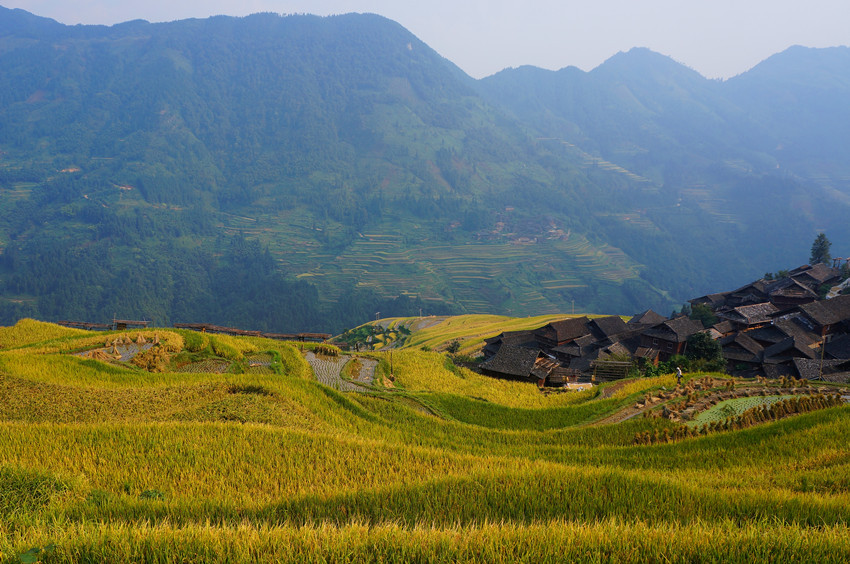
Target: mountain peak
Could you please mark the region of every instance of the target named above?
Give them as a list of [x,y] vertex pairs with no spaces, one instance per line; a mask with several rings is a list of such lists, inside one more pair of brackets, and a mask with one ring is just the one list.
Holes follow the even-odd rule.
[[693,79],[698,77],[707,80],[698,72],[666,55],[661,54],[645,47],[634,47],[625,52],[621,51],[611,57],[590,72],[594,74],[606,76],[611,75],[641,77],[650,73],[655,76],[688,76]]
[[13,35],[34,37],[47,33],[54,32],[64,27],[66,27],[52,19],[38,16],[24,10],[16,8],[11,9],[0,6],[0,35]]
[[797,81],[801,84],[812,81],[816,77],[827,79],[831,82],[837,79],[844,79],[850,75],[850,47],[842,46],[823,48],[816,48],[794,45],[779,53],[773,55],[746,72],[729,80],[747,79]]

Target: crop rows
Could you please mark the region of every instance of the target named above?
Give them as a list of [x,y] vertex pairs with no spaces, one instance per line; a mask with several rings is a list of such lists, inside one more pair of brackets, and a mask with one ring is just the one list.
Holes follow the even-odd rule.
[[[463,303],[468,311],[491,311],[496,303],[501,301],[501,291],[488,297],[481,289],[481,281],[496,281],[504,277],[511,280],[512,305],[520,309],[541,308],[556,310],[563,299],[555,294],[548,296],[535,288],[533,283],[522,285],[514,274],[528,263],[528,250],[524,245],[484,244],[422,246],[402,249],[401,237],[392,236],[380,239],[357,239],[345,252],[334,259],[333,264],[311,272],[333,278],[341,276],[362,286],[373,288],[382,295],[393,296],[405,291],[424,297],[435,297],[440,293],[439,280],[444,280],[453,291],[453,301]],[[568,282],[543,286],[548,293],[586,286],[587,277],[616,282],[636,276],[635,267],[623,253],[613,248],[595,248],[585,239],[575,235],[564,241],[546,242],[535,246],[535,254],[544,256],[555,272],[575,271],[576,275]]]
[[190,363],[176,369],[176,372],[183,373],[202,373],[219,374],[227,372],[227,371],[231,365],[230,361],[218,359],[207,359]]
[[318,381],[326,386],[342,391],[349,392],[362,390],[362,388],[356,385],[346,381],[340,375],[345,364],[349,361],[350,357],[342,355],[331,357],[323,355],[317,355],[312,352],[308,352],[305,356],[307,361],[313,369],[315,376]]
[[[850,463],[845,442],[850,430],[850,407],[833,407],[737,430],[682,439],[676,443],[633,445],[635,435],[675,430],[673,422],[660,418],[636,418],[609,426],[598,422],[661,387],[673,387],[674,376],[631,380],[585,392],[543,394],[531,383],[493,379],[453,365],[445,354],[404,349],[357,358],[343,373],[353,380],[394,373],[394,388],[382,388],[390,380],[376,377],[368,394],[344,393],[342,367],[353,360],[327,347],[328,356],[303,355],[295,345],[256,338],[223,338],[216,346],[250,365],[280,358],[281,374],[203,374],[147,373],[59,354],[89,340],[68,334],[52,345],[19,334],[28,347],[0,350],[0,561],[91,562],[252,562],[256,561],[507,562],[591,561],[634,562],[845,562],[850,560]],[[501,331],[540,326],[555,318],[514,319],[477,315],[458,318],[402,318],[384,321],[384,328],[428,326],[410,337],[437,349],[455,337],[470,342]]]
[[714,422],[737,416],[750,409],[762,405],[769,405],[776,402],[793,396],[756,396],[732,399],[723,401],[709,409],[698,414],[690,424],[695,425],[700,425]]

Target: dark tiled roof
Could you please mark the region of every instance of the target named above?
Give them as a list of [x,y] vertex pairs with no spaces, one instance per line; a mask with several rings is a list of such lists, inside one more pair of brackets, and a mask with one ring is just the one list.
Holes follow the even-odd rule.
[[827,360],[796,358],[792,361],[801,378],[812,380],[816,380],[821,379],[831,381],[846,382],[848,374],[850,376],[850,363],[846,360]]
[[712,340],[717,340],[721,339],[724,335],[718,331],[713,327],[708,328],[706,331]]
[[774,324],[766,325],[753,330],[749,330],[745,333],[752,338],[762,343],[769,345],[777,343],[783,340],[789,336],[788,334],[780,329]]
[[502,345],[494,357],[480,364],[480,368],[487,371],[506,375],[525,378],[529,376],[534,368],[540,351],[535,349],[508,345]]
[[762,323],[766,323],[771,320],[770,315],[780,311],[774,305],[768,302],[758,304],[739,306],[732,309],[731,311],[720,313],[719,316],[733,321],[747,325],[752,325]]
[[589,334],[589,330],[587,326],[588,318],[584,317],[572,318],[550,323],[547,325],[534,331],[534,335],[556,342],[564,342]]
[[656,358],[659,354],[659,350],[654,348],[648,347],[638,347],[635,352],[634,356],[638,358],[643,358],[651,360]]
[[590,354],[577,358],[572,359],[569,366],[570,370],[576,370],[580,372],[586,372],[591,369],[593,361],[597,359],[599,355],[599,350],[597,349]]
[[769,363],[781,362],[792,358],[803,357],[813,359],[817,357],[817,353],[806,344],[793,337],[789,337],[782,341],[764,349],[764,362]]
[[793,269],[789,271],[789,275],[793,277],[806,271],[811,270],[812,266],[808,264],[805,264]]
[[589,322],[589,325],[596,328],[602,337],[609,337],[618,335],[627,332],[629,329],[620,316],[608,316],[594,319]]
[[642,341],[640,333],[633,333],[626,336],[620,335],[617,342],[623,346],[628,350],[630,354],[634,355],[639,347],[641,346],[641,341]]
[[650,309],[633,316],[627,324],[632,325],[637,324],[650,326],[662,323],[668,319],[660,314],[657,313]]
[[631,357],[631,351],[622,343],[617,342],[603,348],[601,352],[613,357]]
[[850,359],[850,334],[844,334],[829,341],[825,346],[825,354],[835,359]]
[[598,341],[591,335],[586,335],[581,337],[580,337],[567,344],[552,348],[551,351],[559,354],[577,357],[589,352]]
[[841,321],[850,319],[850,295],[842,295],[835,298],[827,300],[823,300],[799,306],[801,311],[818,324],[823,326],[837,323]]
[[850,383],[850,371],[846,371],[830,374],[824,374],[822,378],[824,381],[836,383]]
[[770,282],[764,279],[761,279],[741,287],[727,294],[734,295],[743,295],[753,293],[759,293],[764,294],[769,283]]
[[500,335],[501,341],[504,344],[515,346],[523,346],[529,348],[536,348],[536,342],[534,338],[534,332],[531,330],[525,330],[523,331],[514,331],[504,332]]
[[734,326],[730,321],[726,320],[718,323],[712,326],[715,330],[722,334],[726,334],[734,332]]
[[778,379],[784,376],[791,377],[796,377],[799,375],[793,365],[783,364],[769,364],[761,366],[767,378]]
[[787,336],[795,338],[800,343],[807,346],[814,345],[821,342],[821,337],[816,334],[809,331],[804,327],[791,319],[776,320],[773,325]]
[[482,349],[482,353],[488,358],[494,356],[503,345],[518,346],[528,348],[538,349],[538,345],[534,337],[533,331],[528,330],[526,331],[512,331],[504,332],[497,336],[485,339],[485,345]]
[[558,361],[542,356],[537,358],[531,371],[531,375],[539,379],[545,379],[556,369],[560,367]]
[[798,298],[802,297],[815,299],[819,296],[808,286],[791,277],[773,282],[766,287],[766,291],[771,298],[780,297],[794,297]]
[[698,321],[692,320],[685,316],[681,316],[674,319],[669,320],[653,328],[646,330],[643,334],[651,337],[664,339],[664,340],[676,342],[685,342],[689,336],[703,330],[702,324]]
[[726,292],[722,293],[716,293],[710,294],[693,299],[688,301],[692,305],[701,304],[705,304],[710,306],[713,308],[724,303],[731,292]]
[[740,333],[728,336],[720,340],[721,347],[734,344],[740,347],[753,355],[757,355],[765,350],[764,347],[746,333]]
[[822,263],[818,263],[805,270],[794,269],[796,270],[791,273],[792,278],[810,279],[817,284],[821,284],[840,277],[840,271]]
[[756,341],[744,333],[737,334],[728,336],[720,340],[723,357],[729,360],[756,363],[761,361],[764,348]]

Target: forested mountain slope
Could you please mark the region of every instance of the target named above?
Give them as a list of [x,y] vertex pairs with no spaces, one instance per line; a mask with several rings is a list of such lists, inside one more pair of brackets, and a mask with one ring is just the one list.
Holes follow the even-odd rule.
[[[805,254],[815,228],[826,228],[836,244],[844,237],[823,213],[844,213],[838,188],[821,208],[812,197],[805,209],[788,203],[810,194],[807,179],[777,171],[763,144],[771,129],[713,83],[661,56],[643,51],[621,55],[587,75],[573,69],[497,84],[514,70],[476,82],[397,24],[375,15],[218,17],[159,24],[138,21],[112,26],[67,26],[20,11],[0,9],[0,306],[0,321],[9,323],[20,317],[63,318],[153,317],[157,323],[204,321],[264,330],[340,330],[375,315],[454,312],[551,313],[576,307],[609,314],[668,307],[694,295],[733,284]],[[522,90],[536,105],[515,102]],[[784,195],[765,207],[763,194]],[[659,84],[672,92],[668,98],[657,96]],[[684,127],[667,126],[681,117]]]
[[[709,80],[665,56],[640,48],[620,53],[588,73],[569,67],[556,72],[530,67],[508,69],[478,82],[479,92],[547,135],[573,144],[598,159],[615,163],[657,183],[666,200],[678,209],[644,209],[655,221],[677,224],[677,239],[702,255],[698,269],[710,264],[713,272],[742,273],[760,265],[776,264],[784,256],[804,257],[806,246],[818,229],[834,234],[841,249],[846,248],[849,233],[841,216],[846,213],[850,183],[847,148],[850,134],[842,125],[850,118],[844,101],[850,94],[850,48],[816,49],[794,47],[767,60],[750,71],[726,81]],[[647,264],[653,260],[640,254],[645,246],[640,238],[618,237],[614,231],[609,241]],[[676,221],[679,212],[700,209],[713,225]]]

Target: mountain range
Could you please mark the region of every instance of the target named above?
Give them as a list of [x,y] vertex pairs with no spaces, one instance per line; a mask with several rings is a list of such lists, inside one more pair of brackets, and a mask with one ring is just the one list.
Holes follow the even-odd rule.
[[625,314],[652,307],[664,311],[693,296],[731,288],[765,272],[805,262],[813,237],[825,231],[839,255],[850,235],[845,217],[850,201],[849,123],[850,49],[793,47],[726,81],[709,80],[665,56],[640,48],[616,55],[591,72],[520,67],[475,81],[396,23],[376,15],[219,17],[155,24],[137,20],[113,26],[68,26],[18,10],[0,11],[0,323],[26,317],[98,321],[112,317],[153,319],[155,323],[204,322],[268,331],[339,331],[374,316],[476,312],[524,315],[574,311]]

